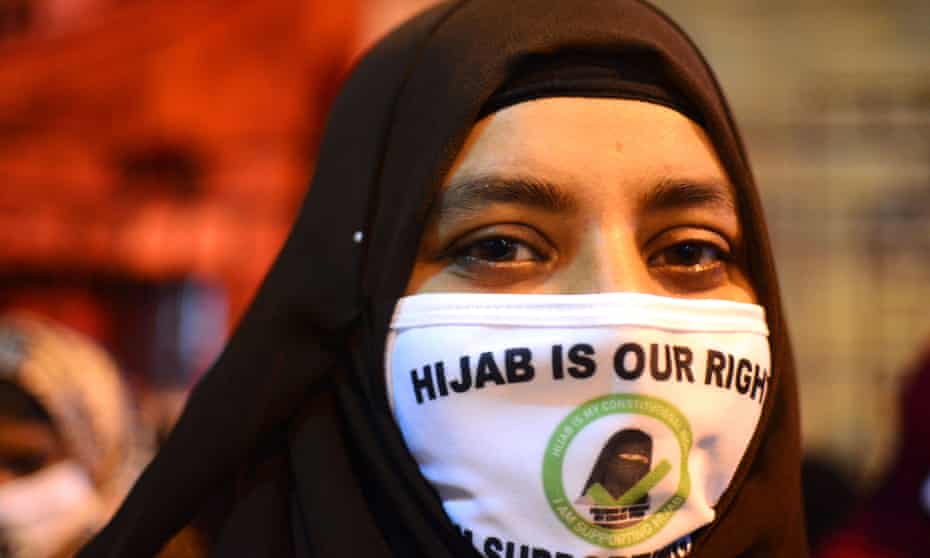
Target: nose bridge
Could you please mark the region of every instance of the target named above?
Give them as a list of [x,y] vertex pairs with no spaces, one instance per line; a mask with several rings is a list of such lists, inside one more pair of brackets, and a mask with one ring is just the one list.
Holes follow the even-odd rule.
[[616,223],[611,224],[602,222],[585,230],[581,236],[578,254],[569,273],[573,283],[571,290],[578,293],[613,292],[650,292],[647,272],[632,229]]

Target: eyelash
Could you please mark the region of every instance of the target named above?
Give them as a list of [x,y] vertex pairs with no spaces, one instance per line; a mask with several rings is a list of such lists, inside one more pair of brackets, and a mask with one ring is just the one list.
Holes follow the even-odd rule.
[[[663,248],[659,251],[649,260],[650,264],[659,267],[691,268],[698,271],[722,263],[729,263],[732,259],[732,255],[729,250],[707,240],[683,240],[669,245]],[[667,260],[667,257],[672,251],[676,250],[694,249],[696,247],[698,251],[698,261],[694,263],[679,263],[659,262],[664,256]],[[701,263],[702,255],[706,255],[708,251],[714,252],[714,258],[713,262],[709,264]],[[693,258],[694,254],[683,254],[674,254],[685,259]]]
[[[546,256],[523,240],[504,235],[496,235],[479,238],[461,245],[455,246],[449,252],[448,256],[455,260],[477,262],[485,262],[484,265],[505,265],[529,261],[543,261]],[[717,244],[706,240],[689,239],[672,243],[662,248],[648,260],[651,265],[658,267],[677,267],[681,268],[702,267],[708,267],[700,262],[708,251],[713,252],[714,262],[728,262],[732,260],[732,254],[728,249]],[[697,247],[698,253],[684,254],[680,253],[672,255],[685,259],[693,259],[696,255],[699,261],[692,263],[671,263],[667,262],[669,254],[674,250],[692,250]],[[484,257],[470,253],[480,249],[489,250],[501,250],[507,252],[497,257]],[[530,258],[519,259],[513,256],[522,249],[529,252]]]
[[[506,223],[477,229],[462,235],[439,254],[452,273],[474,284],[489,288],[504,288],[524,282],[542,279],[556,267],[560,253],[551,240],[532,227],[517,223]],[[702,227],[685,225],[664,230],[647,240],[641,247],[644,252],[648,271],[669,290],[682,293],[706,291],[723,285],[730,263],[736,260],[730,240],[722,232]]]
[[[541,261],[545,259],[537,250],[524,241],[511,237],[501,235],[481,238],[472,241],[463,246],[459,247],[452,253],[452,257],[459,260],[464,260],[488,262],[492,265],[499,265],[527,261],[527,259],[508,258],[508,255],[515,256],[514,252],[518,253],[522,249],[530,253],[530,261]],[[481,249],[488,251],[505,250],[508,254],[503,254],[498,257],[483,257],[469,253]]]

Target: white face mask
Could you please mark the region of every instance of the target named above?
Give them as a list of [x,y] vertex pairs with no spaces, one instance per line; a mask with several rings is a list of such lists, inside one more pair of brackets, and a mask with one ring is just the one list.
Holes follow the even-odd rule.
[[61,551],[67,545],[84,540],[100,526],[101,507],[93,485],[82,467],[72,461],[64,461],[0,486],[0,555],[13,558],[45,558]]
[[761,306],[716,300],[686,300],[631,293],[577,295],[429,294],[401,298],[395,312],[386,353],[387,387],[394,416],[420,470],[442,499],[446,512],[482,555],[492,558],[575,558],[649,555],[684,556],[691,550],[690,533],[714,520],[714,506],[730,483],[757,426],[771,380],[768,331]]

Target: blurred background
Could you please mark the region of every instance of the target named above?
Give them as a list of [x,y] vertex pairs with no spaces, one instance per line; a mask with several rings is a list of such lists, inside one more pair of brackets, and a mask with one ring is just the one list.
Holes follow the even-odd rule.
[[[171,427],[189,388],[217,354],[284,239],[313,170],[314,153],[330,101],[354,58],[392,25],[432,2],[421,0],[204,0],[196,3],[155,0],[0,0],[0,312],[25,309],[81,332],[111,353],[126,383],[142,428],[154,443]],[[898,396],[903,380],[930,343],[930,4],[919,0],[780,1],[744,0],[656,0],[698,43],[717,72],[745,135],[767,210],[799,366],[805,450],[856,496],[873,491],[893,460],[899,429]]]

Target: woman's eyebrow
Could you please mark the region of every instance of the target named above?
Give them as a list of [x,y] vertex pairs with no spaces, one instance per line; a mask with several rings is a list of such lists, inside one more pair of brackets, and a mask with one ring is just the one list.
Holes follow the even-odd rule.
[[716,181],[664,179],[657,184],[654,188],[643,194],[639,202],[639,207],[645,211],[652,211],[672,209],[684,209],[701,206],[730,211],[736,211],[736,205],[731,189],[721,182]]
[[576,199],[567,191],[555,183],[538,178],[525,176],[509,177],[494,175],[480,175],[460,178],[450,183],[443,193],[439,202],[437,216],[441,218],[456,215],[476,213],[495,203],[505,203],[529,206],[555,213],[576,211],[578,204]]

